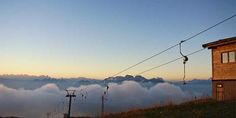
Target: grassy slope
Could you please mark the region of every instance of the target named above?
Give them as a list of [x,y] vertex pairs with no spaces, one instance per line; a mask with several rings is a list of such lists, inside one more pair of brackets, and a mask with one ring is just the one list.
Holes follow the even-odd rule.
[[110,114],[105,117],[108,118],[236,118],[236,101],[232,101],[218,102],[211,100],[200,100],[202,101],[197,101],[186,103],[179,105],[172,105],[161,107],[157,107],[146,109],[135,110],[127,112],[124,112],[116,114]]

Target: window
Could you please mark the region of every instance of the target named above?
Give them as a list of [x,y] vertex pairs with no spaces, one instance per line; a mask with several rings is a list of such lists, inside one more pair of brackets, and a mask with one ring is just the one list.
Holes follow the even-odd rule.
[[233,51],[229,52],[229,62],[235,62],[235,53],[236,52]]
[[228,53],[226,52],[224,53],[222,53],[222,58],[221,56],[222,60],[222,63],[228,63]]
[[236,52],[234,51],[228,51],[230,52],[225,52],[221,53],[221,62],[224,63],[232,63],[236,62],[236,53],[235,55]]

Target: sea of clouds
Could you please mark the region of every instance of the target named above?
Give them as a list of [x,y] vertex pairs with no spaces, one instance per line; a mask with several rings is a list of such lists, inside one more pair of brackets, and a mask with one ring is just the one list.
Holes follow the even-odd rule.
[[[196,83],[183,85],[181,84],[174,84],[167,82],[159,83],[154,86],[150,88],[143,87],[139,83],[132,81],[125,81],[121,84],[111,83],[108,84],[109,88],[105,103],[105,113],[112,113],[125,111],[134,109],[143,108],[148,108],[148,107],[164,105],[172,103],[173,104],[177,104],[188,101],[198,98],[211,96],[211,84],[207,83],[207,84]],[[2,84],[0,84],[0,116],[15,116],[27,118],[44,118],[48,116],[57,118],[59,117],[63,117],[63,113],[66,113],[68,108],[68,98],[65,97],[67,91],[60,90],[58,86],[54,83],[50,83],[33,90],[27,90],[22,88],[18,89],[9,88]],[[77,97],[72,99],[72,116],[100,116],[101,112],[101,104],[102,102],[101,97],[106,89],[107,88],[98,84],[92,84],[90,85],[83,85],[79,87],[70,87],[67,89],[75,89]],[[82,97],[82,94],[87,97]]]

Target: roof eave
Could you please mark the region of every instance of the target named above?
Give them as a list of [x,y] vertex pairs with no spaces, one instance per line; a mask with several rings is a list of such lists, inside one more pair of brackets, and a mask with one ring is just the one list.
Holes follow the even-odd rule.
[[236,43],[236,37],[232,37],[230,38],[222,39],[214,42],[206,43],[208,44],[203,44],[202,47],[205,48],[211,49],[216,47],[229,44],[234,43]]

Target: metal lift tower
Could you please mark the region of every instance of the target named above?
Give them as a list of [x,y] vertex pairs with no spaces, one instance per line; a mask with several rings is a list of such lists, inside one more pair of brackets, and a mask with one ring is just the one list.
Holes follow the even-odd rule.
[[70,118],[71,104],[71,99],[74,97],[76,97],[75,92],[77,90],[66,90],[67,94],[66,97],[69,97],[69,103],[68,114],[68,118]]

